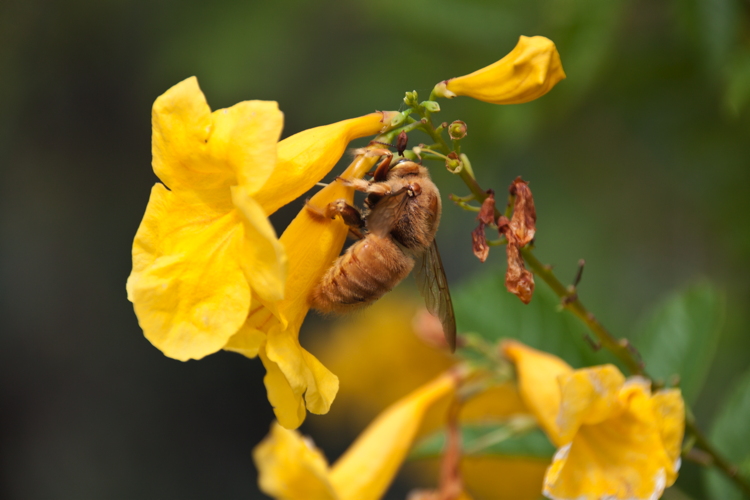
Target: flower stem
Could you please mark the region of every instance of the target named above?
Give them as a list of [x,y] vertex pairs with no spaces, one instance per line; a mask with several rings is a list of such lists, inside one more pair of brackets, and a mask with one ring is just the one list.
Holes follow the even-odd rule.
[[595,317],[592,313],[587,310],[575,293],[560,282],[553,272],[550,266],[543,265],[532,252],[531,248],[527,247],[521,250],[525,262],[562,300],[564,307],[568,309],[588,327],[602,345],[618,357],[628,368],[631,373],[638,375],[645,375],[644,367],[639,355],[626,339],[616,339]]
[[[542,264],[533,253],[532,248],[528,246],[521,250],[524,260],[535,274],[543,280],[562,301],[562,305],[582,321],[595,336],[598,343],[591,341],[594,348],[605,347],[615,355],[628,369],[631,373],[649,378],[639,354],[627,339],[618,339],[610,333],[582,303],[573,287],[566,287],[557,277],[550,266]],[[687,432],[694,437],[696,445],[711,457],[713,465],[719,468],[750,500],[750,484],[738,472],[738,468],[722,456],[700,430],[690,409],[686,407],[685,427]],[[477,202],[481,204],[488,195],[480,186],[470,169],[461,169],[458,174],[469,189]],[[422,130],[435,130],[429,122]],[[502,214],[495,208],[495,219]],[[443,140],[446,155],[450,152]]]
[[697,425],[695,418],[690,408],[686,408],[686,428],[695,440],[695,444],[704,452],[710,456],[712,460],[712,464],[721,470],[729,479],[733,481],[745,496],[750,500],[750,483],[743,477],[739,473],[738,467],[725,459],[715,448]]

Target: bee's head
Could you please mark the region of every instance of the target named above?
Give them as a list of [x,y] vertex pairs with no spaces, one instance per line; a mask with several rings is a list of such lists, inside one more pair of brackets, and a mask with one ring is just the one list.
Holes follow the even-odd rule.
[[389,179],[396,178],[402,178],[412,176],[424,176],[429,177],[428,169],[417,163],[406,159],[402,159],[392,165],[387,175]]

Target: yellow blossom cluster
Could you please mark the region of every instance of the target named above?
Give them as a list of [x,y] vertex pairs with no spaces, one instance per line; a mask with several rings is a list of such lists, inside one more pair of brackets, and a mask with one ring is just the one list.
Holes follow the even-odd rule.
[[[188,78],[157,98],[153,108],[153,169],[161,182],[154,186],[133,246],[133,268],[126,287],[146,338],[168,357],[180,360],[198,359],[222,349],[260,358],[266,370],[265,385],[278,422],[254,452],[261,490],[277,499],[376,500],[384,494],[432,407],[454,394],[466,376],[465,368],[453,368],[412,392],[382,412],[333,466],[329,466],[321,452],[295,431],[309,412],[327,413],[339,389],[339,379],[299,343],[299,330],[310,307],[310,293],[340,253],[349,228],[339,219],[326,219],[304,207],[279,238],[267,218],[281,207],[300,197],[332,170],[351,140],[385,132],[397,113],[377,112],[304,131],[280,141],[284,118],[275,101],[247,101],[212,112],[194,78]],[[466,414],[481,418],[498,409],[494,398],[512,396],[501,404],[502,412],[514,411],[532,415],[558,450],[546,470],[543,481],[526,496],[542,493],[553,500],[644,500],[658,498],[676,479],[684,427],[684,404],[678,389],[652,392],[649,381],[636,377],[627,379],[612,365],[575,370],[560,359],[513,341],[504,342],[501,353],[515,366],[517,384],[496,386]],[[433,88],[433,97],[467,96],[495,104],[524,103],[544,95],[565,77],[555,44],[543,37],[521,37],[515,49],[498,62],[465,76],[442,81]],[[321,209],[338,198],[353,202],[353,189],[335,181],[322,189],[307,203]],[[377,158],[359,154],[340,177],[360,180],[374,165]],[[533,470],[527,477],[541,478],[538,463]]]
[[[155,185],[133,245],[133,268],[126,287],[146,338],[166,355],[179,360],[198,359],[222,349],[260,358],[266,369],[265,385],[279,423],[288,428],[298,428],[307,412],[326,413],[337,393],[339,380],[299,343],[299,329],[309,309],[309,293],[340,252],[348,230],[341,220],[323,220],[304,209],[278,238],[267,217],[309,190],[333,168],[351,140],[384,132],[396,113],[379,112],[304,131],[279,142],[284,118],[275,101],[247,101],[212,112],[194,77],[177,84],[156,100],[152,113],[152,140],[153,170],[162,182]],[[554,44],[542,37],[522,38],[517,48],[486,73],[451,80],[448,89],[480,99],[497,84],[506,85],[504,102],[524,102],[548,92],[564,75]],[[352,201],[353,189],[335,182],[317,193],[308,203],[322,208],[337,198]],[[360,155],[340,177],[361,179],[377,159]]]

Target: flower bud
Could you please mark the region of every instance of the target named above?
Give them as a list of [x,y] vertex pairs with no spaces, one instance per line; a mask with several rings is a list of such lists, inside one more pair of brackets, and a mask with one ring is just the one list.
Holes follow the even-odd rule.
[[422,107],[428,112],[432,113],[436,113],[440,111],[440,107],[438,103],[435,101],[424,101],[419,105]]
[[467,135],[467,126],[465,122],[457,120],[452,122],[448,128],[449,137],[453,140],[459,140],[463,138]]
[[411,92],[406,92],[405,95],[404,102],[407,106],[414,107],[418,105],[418,94],[416,90]]
[[458,156],[455,152],[451,152],[446,158],[445,165],[449,172],[456,174],[460,173],[463,167],[462,161],[460,160]]
[[542,96],[552,89],[565,75],[555,44],[550,40],[541,36],[528,37],[521,36],[517,45],[509,54],[493,64],[465,76],[449,79],[437,84],[432,92],[434,96],[452,98],[459,95],[468,96],[483,101],[495,104],[514,104],[528,102]]
[[403,113],[398,112],[400,113],[396,113],[389,123],[389,128],[392,129],[396,128],[403,124],[406,119],[406,115]]

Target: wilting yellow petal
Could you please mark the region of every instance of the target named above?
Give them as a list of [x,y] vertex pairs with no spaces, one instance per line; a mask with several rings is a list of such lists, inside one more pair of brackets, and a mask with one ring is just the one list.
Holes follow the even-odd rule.
[[[575,499],[596,500],[609,497],[614,500],[648,500],[660,497],[665,487],[671,485],[676,478],[675,464],[665,449],[649,388],[649,383],[644,379],[635,378],[626,382],[618,395],[603,395],[604,398],[616,398],[627,408],[619,414],[594,425],[582,425],[571,442],[558,450],[545,478],[544,492],[548,497],[560,500]],[[565,399],[560,414],[566,411]]]
[[287,259],[283,245],[277,238],[274,229],[265,215],[262,208],[249,194],[244,186],[233,186],[232,191],[232,201],[242,215],[245,236],[241,262],[247,281],[252,284],[253,291],[257,293],[263,300],[270,301],[281,300],[284,296],[284,289],[286,278]]
[[521,397],[528,408],[532,411],[552,442],[558,446],[564,443],[560,439],[557,418],[561,399],[559,386],[557,380],[560,375],[572,373],[572,368],[560,358],[537,350],[515,341],[505,341],[502,346],[503,353],[515,364],[518,380],[518,386]]
[[341,500],[377,500],[383,495],[410,448],[415,435],[427,410],[432,404],[455,391],[457,380],[455,375],[446,374],[410,394],[387,409],[365,430],[345,453],[333,466],[330,479]]
[[330,171],[342,156],[349,142],[355,139],[377,134],[389,124],[394,112],[376,112],[364,116],[306,130],[285,139],[278,144],[278,164],[273,173],[256,197],[268,215],[302,195],[310,189]]
[[625,382],[625,378],[619,370],[612,365],[604,365],[585,369],[577,370],[571,373],[560,375],[558,379],[561,395],[562,406],[556,421],[559,430],[561,443],[566,443],[571,441],[581,425],[595,425],[613,417],[623,411],[623,405],[618,396],[622,387]]
[[166,355],[180,360],[199,359],[220,349],[246,320],[251,300],[250,289],[237,256],[244,244],[243,226],[238,213],[217,211],[190,196],[187,201],[177,192],[170,192],[160,183],[153,187],[147,210],[133,242],[133,270],[127,282],[128,298],[132,301],[145,336]]
[[259,472],[259,486],[262,491],[278,500],[340,500],[334,492],[328,479],[329,469],[326,459],[312,443],[295,432],[274,423],[271,427],[271,433],[253,451],[253,459]]
[[446,80],[436,85],[433,93],[441,97],[468,96],[483,101],[495,104],[514,104],[527,102],[543,96],[565,77],[559,55],[553,41],[541,36],[526,37],[521,36],[515,48],[505,57],[491,65],[464,76]]

